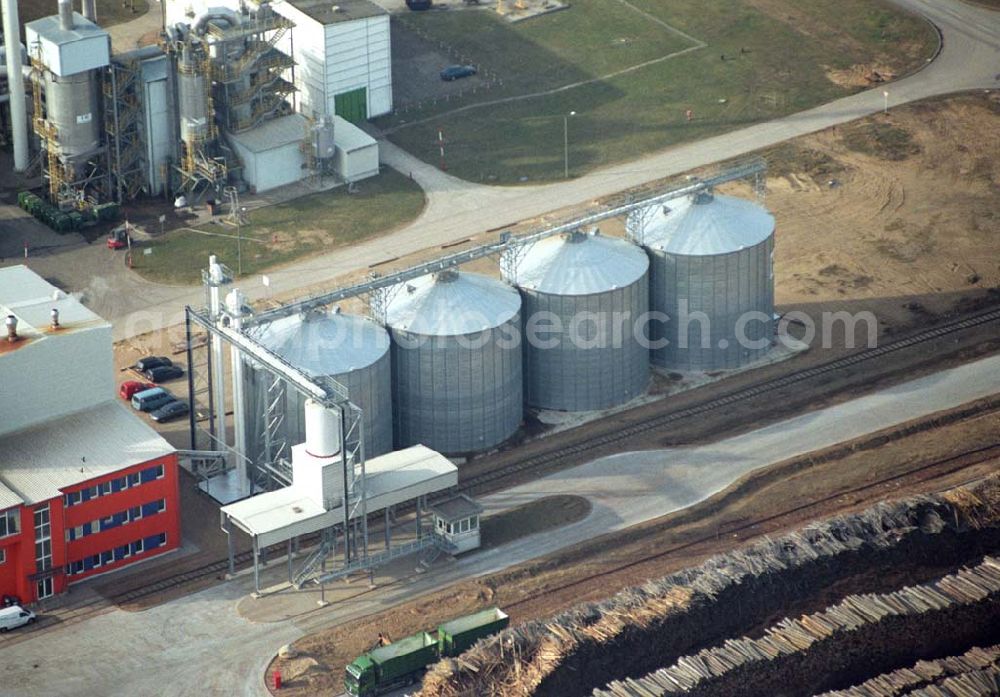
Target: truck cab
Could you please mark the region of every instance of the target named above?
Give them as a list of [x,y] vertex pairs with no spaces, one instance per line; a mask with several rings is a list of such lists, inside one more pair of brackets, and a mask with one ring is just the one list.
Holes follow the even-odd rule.
[[421,678],[427,666],[438,659],[438,639],[427,632],[422,632],[372,650],[358,658],[348,666],[345,672],[345,689],[350,696],[369,697],[412,683]]
[[359,657],[345,668],[345,693],[354,697],[363,696],[374,694],[377,683],[377,677],[374,663],[365,655]]

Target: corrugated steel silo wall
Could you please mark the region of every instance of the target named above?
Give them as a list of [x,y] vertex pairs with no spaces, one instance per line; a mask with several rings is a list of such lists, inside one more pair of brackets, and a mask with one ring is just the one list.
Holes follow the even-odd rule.
[[[368,459],[392,451],[393,440],[391,358],[388,351],[378,360],[367,367],[331,377],[347,387],[351,401],[362,409],[365,434],[365,454]],[[261,462],[265,452],[263,414],[268,398],[269,379],[262,371],[249,368],[245,370],[246,380],[245,392],[247,404],[247,454],[253,463]],[[280,430],[289,447],[305,441],[304,406],[305,398],[292,389],[288,389],[285,401],[285,417]],[[290,459],[290,449],[283,454]]]
[[402,448],[420,444],[447,454],[458,454],[485,450],[501,443],[514,434],[522,421],[522,354],[519,340],[520,312],[502,325],[486,330],[480,335],[448,336],[425,336],[392,329],[392,343],[396,447]]
[[[526,332],[524,339],[525,403],[533,407],[567,411],[585,411],[607,408],[626,402],[642,393],[647,387],[650,376],[650,352],[635,336],[634,325],[648,311],[649,291],[647,274],[643,274],[636,282],[626,287],[590,295],[570,296],[541,293],[526,289],[521,290],[525,322],[539,313],[551,313],[560,319],[562,334],[538,332],[538,339],[558,339],[558,345],[551,348],[533,345]],[[598,346],[577,346],[571,338],[571,329],[575,317],[582,317],[582,313],[594,313],[600,320],[605,336]],[[592,323],[580,320],[577,325],[584,341],[595,340],[596,329]]]
[[[652,351],[652,364],[668,369],[687,371],[699,371],[737,368],[762,356],[770,347],[748,349],[737,340],[736,323],[744,313],[755,311],[765,313],[767,322],[751,321],[745,325],[744,335],[751,343],[772,339],[773,333],[774,287],[771,258],[774,239],[772,235],[759,244],[733,253],[708,256],[684,256],[650,250],[650,310],[666,313],[670,318],[664,335],[662,323],[651,324],[653,341],[666,338],[670,344]],[[701,323],[694,319],[696,312],[704,313],[709,319],[709,340],[703,345]],[[691,320],[685,328],[680,320],[678,301],[688,300],[687,312]],[[687,348],[681,346],[681,334],[686,334]]]

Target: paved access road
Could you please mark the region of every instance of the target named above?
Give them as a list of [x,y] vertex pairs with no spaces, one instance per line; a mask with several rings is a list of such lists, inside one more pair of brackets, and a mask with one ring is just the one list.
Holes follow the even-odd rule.
[[[383,161],[417,180],[428,194],[428,207],[415,222],[389,235],[313,258],[270,273],[271,293],[291,293],[308,286],[328,282],[350,271],[528,219],[569,206],[578,205],[638,185],[746,153],[773,144],[878,112],[884,107],[883,89],[888,89],[890,107],[929,97],[974,88],[1000,88],[1000,13],[956,0],[894,0],[898,5],[924,15],[938,26],[944,39],[938,59],[911,77],[780,119],[650,155],[638,160],[602,169],[572,181],[541,186],[491,187],[460,181],[412,157],[386,141],[381,143]],[[201,288],[163,286],[143,281],[125,269],[120,257],[94,245],[39,259],[34,264],[42,274],[62,281],[71,291],[85,291],[85,302],[114,323],[116,340],[180,322],[183,305],[203,303]],[[245,280],[242,288],[253,298],[263,297],[264,289],[257,278]]]
[[699,502],[755,469],[995,393],[1000,392],[1000,356],[994,356],[722,441],[690,448],[623,454],[600,459],[483,499],[488,511],[497,511],[553,494],[572,493],[588,497],[594,505],[590,516],[575,524],[518,540],[506,546],[464,557],[453,563],[435,565],[429,573],[296,620],[256,624],[238,616],[235,603],[253,587],[247,577],[136,614],[113,610],[75,626],[55,627],[6,646],[0,652],[0,693],[6,696],[65,695],[249,695],[266,694],[261,679],[267,663],[280,646],[318,628],[382,610],[452,582],[493,572],[611,531],[622,529]]

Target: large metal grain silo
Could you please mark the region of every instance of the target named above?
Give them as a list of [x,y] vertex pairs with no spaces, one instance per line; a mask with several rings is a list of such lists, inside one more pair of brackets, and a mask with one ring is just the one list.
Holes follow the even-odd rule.
[[706,191],[631,213],[627,223],[630,237],[643,246],[650,256],[650,310],[665,313],[670,320],[650,324],[653,364],[672,370],[699,371],[737,368],[762,356],[770,347],[773,331],[774,287],[772,260],[775,224],[773,216],[754,202]]
[[[301,315],[288,316],[248,330],[250,336],[290,364],[313,377],[330,377],[347,387],[351,401],[363,410],[365,456],[369,458],[392,451],[391,355],[389,335],[381,326],[365,317],[317,310]],[[278,426],[288,447],[305,441],[304,397],[289,389],[285,398],[275,390],[273,382],[262,370],[245,370],[247,386],[244,392],[249,403],[248,416],[257,422],[247,426],[249,449],[256,463],[265,447],[263,416],[265,405],[281,397],[285,404],[283,421]]]
[[484,276],[449,269],[410,281],[396,289],[386,306],[386,323],[392,337],[396,447],[403,448],[419,443],[450,455],[480,451],[501,443],[515,433],[522,419],[522,358],[519,332],[521,301],[518,291],[503,283]]
[[521,290],[523,302],[525,402],[532,407],[568,411],[600,410],[623,403],[644,392],[650,378],[649,349],[635,330],[648,308],[648,258],[641,249],[623,240],[592,233],[574,232],[549,238],[508,251],[504,275]]

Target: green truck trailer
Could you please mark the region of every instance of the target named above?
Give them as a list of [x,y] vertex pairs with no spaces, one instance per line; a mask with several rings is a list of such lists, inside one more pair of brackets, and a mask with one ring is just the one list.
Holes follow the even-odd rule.
[[359,697],[370,697],[412,683],[421,677],[428,666],[443,657],[452,657],[461,654],[481,638],[497,633],[509,624],[509,616],[498,608],[494,607],[444,623],[437,628],[437,636],[423,632],[375,649],[357,658],[345,670],[345,687],[347,694]]

